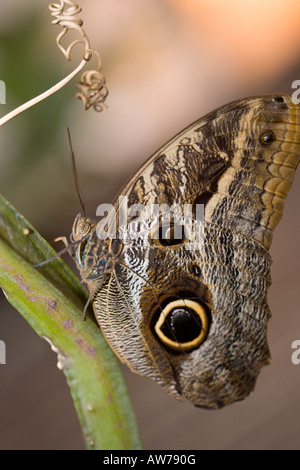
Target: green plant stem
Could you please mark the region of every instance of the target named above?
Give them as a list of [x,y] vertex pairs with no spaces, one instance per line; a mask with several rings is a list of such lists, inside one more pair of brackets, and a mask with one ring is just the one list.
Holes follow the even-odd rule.
[[83,304],[86,298],[86,293],[79,281],[60,258],[38,269],[34,269],[33,265],[53,255],[53,250],[34,229],[4,198],[0,197],[0,284],[8,300],[23,316],[39,335],[49,341],[53,349],[58,355],[58,365],[66,376],[82,428],[87,448],[107,450],[140,449],[141,447],[133,411],[117,360],[107,344],[94,320],[88,316],[85,322],[81,321]]

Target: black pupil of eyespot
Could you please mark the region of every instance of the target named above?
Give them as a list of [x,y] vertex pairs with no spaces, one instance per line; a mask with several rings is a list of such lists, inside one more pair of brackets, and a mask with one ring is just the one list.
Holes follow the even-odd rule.
[[274,141],[275,138],[273,133],[269,132],[271,133],[267,133],[263,134],[262,139],[263,143],[268,144]]
[[162,324],[161,330],[164,334],[166,336],[173,341],[184,343],[193,340],[198,337],[201,331],[202,326],[201,321],[199,317],[192,309],[186,307],[182,307],[173,309],[168,315],[163,325]]

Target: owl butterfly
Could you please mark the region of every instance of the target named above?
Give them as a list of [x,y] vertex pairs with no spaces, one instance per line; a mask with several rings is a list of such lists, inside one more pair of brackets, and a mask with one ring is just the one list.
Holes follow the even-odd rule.
[[[128,182],[115,200],[112,213],[119,215],[125,195],[128,205],[128,219],[125,225],[116,224],[115,234],[110,233],[112,217],[99,224],[78,214],[73,226],[73,238],[78,245],[74,254],[82,278],[88,285],[97,319],[104,335],[117,356],[135,372],[153,379],[175,398],[185,397],[195,405],[207,408],[219,408],[244,398],[252,391],[261,368],[270,361],[267,340],[267,325],[270,314],[267,302],[267,290],[271,282],[270,273],[271,259],[269,251],[274,230],[282,216],[285,199],[291,186],[300,155],[300,108],[294,105],[289,96],[276,94],[238,100],[214,111],[186,128],[152,156]],[[136,207],[171,207],[158,215],[148,210],[143,217]],[[203,208],[201,221],[197,216],[198,206]],[[169,214],[169,227],[164,226]],[[175,213],[180,208],[180,220]]]

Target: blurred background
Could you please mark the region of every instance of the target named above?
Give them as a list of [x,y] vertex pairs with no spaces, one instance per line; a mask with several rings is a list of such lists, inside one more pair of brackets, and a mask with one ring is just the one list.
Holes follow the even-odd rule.
[[[80,183],[88,214],[93,218],[98,204],[111,201],[127,178],[159,147],[180,130],[213,109],[235,99],[272,92],[292,92],[291,83],[300,77],[300,4],[297,0],[138,0],[82,0],[84,26],[93,47],[100,52],[109,91],[108,108],[99,115],[92,110],[86,111],[74,95],[78,90],[74,81],[57,94],[0,128],[0,192],[49,240],[60,235],[69,235],[74,217],[80,210],[74,187],[66,128],[70,127],[76,156]],[[272,285],[269,291],[269,303],[272,315],[269,325],[269,341],[273,362],[260,373],[255,392],[246,400],[219,411],[206,411],[174,400],[149,380],[137,376],[123,368],[140,429],[143,444],[145,449],[295,449],[300,447],[300,367],[291,362],[291,343],[300,337],[299,300],[300,173],[288,197],[284,217],[276,232],[271,251],[273,258]],[[79,425],[64,376],[56,367],[56,355],[0,294],[0,339],[6,343],[7,365],[0,365],[0,449],[84,449]],[[0,116],[50,87],[70,71],[80,57],[80,50],[74,53],[72,64],[67,63],[54,41],[61,28],[52,25],[47,0],[0,0],[0,79],[6,82],[6,104],[0,104]]]

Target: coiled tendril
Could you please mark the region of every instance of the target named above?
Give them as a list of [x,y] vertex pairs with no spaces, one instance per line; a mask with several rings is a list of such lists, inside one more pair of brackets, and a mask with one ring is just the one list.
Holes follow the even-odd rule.
[[[82,10],[76,3],[70,0],[60,0],[60,4],[53,3],[49,4],[49,8],[54,19],[51,24],[59,25],[63,28],[57,37],[56,42],[59,48],[67,59],[71,60],[70,56],[72,48],[79,43],[84,43],[84,55],[79,65],[67,76],[46,91],[26,102],[4,116],[0,120],[0,127],[7,122],[26,110],[45,99],[59,90],[72,80],[84,67],[91,58],[93,53],[97,54],[98,62],[97,70],[87,71],[82,75],[81,81],[78,85],[82,92],[75,95],[82,100],[86,109],[92,107],[97,111],[102,111],[103,107],[106,106],[104,102],[108,94],[107,88],[105,84],[105,79],[100,71],[101,67],[101,62],[99,54],[90,48],[90,42],[83,28],[83,22],[78,15]],[[66,48],[62,47],[61,40],[71,28],[79,32],[82,38],[74,41]]]
[[83,101],[86,110],[92,107],[98,112],[101,112],[106,105],[105,100],[108,94],[108,90],[105,84],[105,79],[102,73],[98,70],[90,70],[83,73],[81,77],[81,82],[76,85],[81,89],[81,93],[79,93],[75,96]]
[[[85,47],[85,60],[89,60],[91,56],[90,42],[82,26],[83,22],[81,18],[77,16],[82,10],[82,8],[71,0],[61,0],[60,4],[53,3],[49,4],[49,8],[51,12],[51,15],[55,18],[52,22],[52,24],[61,26],[63,29],[58,35],[56,39],[57,45],[62,52],[64,54],[68,61],[71,60],[70,54],[72,49],[75,45],[79,43],[83,43]],[[69,29],[75,29],[82,35],[83,39],[74,41],[69,45],[67,49],[63,47],[60,41],[65,35]]]
[[[84,72],[81,77],[81,82],[77,85],[82,91],[75,96],[82,100],[86,109],[93,107],[96,111],[101,112],[105,104],[104,102],[108,94],[108,90],[105,84],[105,79],[101,71],[101,60],[99,54],[90,48],[90,42],[82,26],[84,21],[78,16],[82,9],[81,7],[71,0],[61,0],[59,4],[51,3],[49,7],[52,16],[56,19],[52,20],[52,24],[60,25],[63,29],[56,39],[56,42],[59,48],[68,60],[70,60],[71,51],[74,46],[79,43],[83,43],[85,49],[84,60],[89,61],[94,52],[97,56],[98,62],[97,69]],[[69,29],[75,29],[81,34],[82,39],[73,41],[66,49],[61,43],[61,39],[65,36]]]

